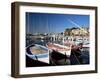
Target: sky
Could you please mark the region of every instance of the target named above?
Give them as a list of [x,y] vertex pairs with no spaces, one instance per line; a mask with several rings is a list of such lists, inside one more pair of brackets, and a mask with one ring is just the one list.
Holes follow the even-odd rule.
[[84,27],[89,28],[89,15],[83,15],[69,14],[59,14],[45,13],[38,13],[26,12],[26,32],[28,33],[32,33],[32,34],[40,32],[38,33],[56,33],[65,32],[63,31],[67,28],[78,27]]

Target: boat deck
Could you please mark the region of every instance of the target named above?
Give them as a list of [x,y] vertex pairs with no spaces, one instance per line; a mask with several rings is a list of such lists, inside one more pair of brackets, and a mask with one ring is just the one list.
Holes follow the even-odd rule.
[[50,49],[52,49],[57,51],[61,50],[59,51],[69,51],[70,50],[70,46],[69,48],[65,47],[63,47],[53,44],[48,44],[47,48],[48,47]]

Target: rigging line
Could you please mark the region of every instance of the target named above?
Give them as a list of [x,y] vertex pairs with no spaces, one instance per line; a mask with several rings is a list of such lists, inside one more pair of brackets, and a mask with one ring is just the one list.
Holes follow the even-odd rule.
[[50,56],[52,55],[49,51],[50,59],[50,60],[52,64],[56,65],[56,63],[55,63],[53,58]]
[[28,38],[29,38],[28,45],[30,43],[30,39],[29,32],[29,12],[28,14],[28,21],[27,30]]
[[73,53],[78,63],[81,64],[79,60],[76,56],[74,52]]
[[55,65],[56,65],[56,62],[55,64],[54,59],[51,59],[51,63]]
[[67,20],[76,26],[80,28],[80,26],[72,20],[70,19]]
[[81,25],[79,25],[71,19],[68,19],[68,21],[76,26],[82,30],[84,30],[79,26]]
[[29,12],[28,15],[28,25],[27,32],[29,35]]

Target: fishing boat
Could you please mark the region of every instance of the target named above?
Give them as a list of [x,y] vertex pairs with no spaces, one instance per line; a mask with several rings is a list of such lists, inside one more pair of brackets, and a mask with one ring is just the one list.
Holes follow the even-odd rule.
[[89,48],[90,46],[90,44],[88,43],[84,43],[83,46],[83,48]]
[[26,55],[32,59],[44,62],[49,64],[49,49],[44,46],[36,44],[35,44],[28,46],[26,49]]
[[52,51],[54,50],[55,51],[60,53],[69,57],[71,54],[71,46],[66,46],[54,43],[49,43],[46,45],[49,50]]

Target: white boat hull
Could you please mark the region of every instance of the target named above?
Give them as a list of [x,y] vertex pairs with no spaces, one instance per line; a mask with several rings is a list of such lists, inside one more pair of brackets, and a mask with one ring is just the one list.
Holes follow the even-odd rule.
[[[46,48],[46,47],[39,45],[35,44],[35,46],[41,47],[47,50],[47,53],[37,54],[30,54],[27,52],[26,51],[26,55],[32,59],[36,60],[50,64],[49,63],[49,49]],[[31,48],[29,45],[27,48]]]

